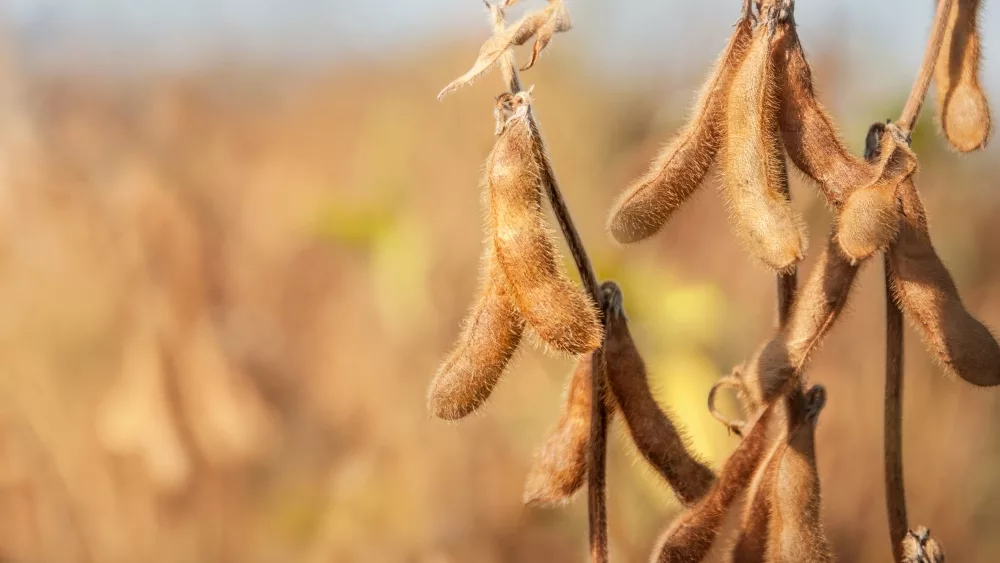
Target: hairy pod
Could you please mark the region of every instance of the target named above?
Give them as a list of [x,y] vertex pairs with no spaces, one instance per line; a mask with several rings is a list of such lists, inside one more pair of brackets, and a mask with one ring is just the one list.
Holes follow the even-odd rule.
[[669,413],[661,409],[650,391],[645,364],[632,338],[624,311],[621,290],[614,282],[605,282],[602,287],[607,307],[605,312],[606,332],[604,351],[607,379],[615,400],[621,410],[632,438],[639,451],[667,482],[684,504],[689,505],[704,497],[715,481],[715,474],[689,451],[689,445],[683,432],[671,419]]
[[815,443],[815,430],[819,414],[826,402],[826,393],[822,386],[816,385],[803,395],[796,395],[800,400],[789,400],[788,418],[794,429],[790,429],[786,442],[786,447],[781,451],[772,493],[766,560],[775,563],[823,563],[832,561],[832,555],[821,524],[821,501],[820,482],[816,466]]
[[524,327],[524,320],[517,308],[510,288],[496,267],[488,247],[483,259],[484,278],[481,283],[480,296],[466,318],[455,348],[442,363],[428,390],[428,409],[437,417],[450,420],[462,418],[475,410],[489,397],[505,370],[521,339]]
[[949,374],[957,376],[974,385],[991,387],[1000,384],[1000,347],[991,332],[968,312],[962,302],[952,277],[934,249],[927,226],[924,208],[912,179],[908,179],[900,188],[903,220],[899,236],[889,250],[889,272],[893,293],[901,308],[912,322],[925,343]]
[[735,499],[747,486],[767,449],[767,429],[774,407],[768,407],[728,459],[713,487],[696,505],[677,518],[663,534],[659,540],[651,561],[658,563],[684,563],[702,561],[718,536],[726,512]]
[[[767,456],[760,464],[749,487],[743,513],[741,519],[739,536],[732,552],[732,563],[761,563],[765,561],[774,510],[772,506],[779,469],[789,443],[789,439],[802,422],[803,407],[807,402],[807,396],[799,388],[789,393],[786,402],[786,423],[780,437],[771,448]],[[811,401],[816,402],[816,391],[812,391]]]
[[747,55],[734,76],[727,100],[723,152],[723,187],[730,209],[733,228],[749,252],[768,266],[779,271],[787,271],[804,256],[806,241],[803,222],[791,206],[786,190],[787,174],[778,127],[778,96],[780,77],[776,71],[773,56],[785,50],[789,37],[785,26],[759,25],[754,32]]
[[[559,419],[546,442],[536,453],[534,463],[527,477],[523,500],[526,505],[549,506],[566,501],[582,487],[586,473],[591,414],[591,399],[593,354],[588,353],[578,359],[576,367],[571,375]],[[614,415],[616,404],[610,398],[604,402],[610,418]]]
[[809,357],[829,331],[845,306],[859,268],[842,255],[832,235],[826,248],[820,256],[794,302],[788,323],[768,342],[738,371],[743,381],[740,397],[748,412],[757,412],[780,397],[791,382],[797,380]]
[[878,148],[878,159],[875,165],[877,175],[873,181],[850,192],[844,201],[837,219],[837,238],[841,251],[852,261],[862,260],[887,247],[898,234],[900,222],[896,193],[901,183],[915,172],[917,165],[916,157],[909,147],[904,133],[895,124],[887,124],[880,136]]
[[985,147],[991,132],[991,117],[987,99],[980,83],[981,52],[978,25],[978,15],[980,0],[956,0],[952,7],[944,40],[935,65],[934,74],[938,103],[938,117],[939,125],[948,141],[956,151],[969,152]]
[[752,22],[748,14],[738,21],[726,47],[702,88],[690,119],[680,132],[662,149],[645,174],[633,182],[617,200],[613,206],[607,222],[607,229],[618,242],[625,244],[642,240],[656,233],[666,222],[677,208],[688,199],[702,183],[722,144],[727,94],[734,75],[746,54],[750,42]]
[[511,110],[486,164],[489,205],[489,219],[497,262],[514,295],[519,310],[543,342],[556,350],[576,355],[596,349],[601,344],[601,329],[595,304],[562,270],[552,235],[546,225],[542,203],[542,172],[538,156],[540,150],[529,123],[529,96],[524,92],[515,95],[503,94],[498,99],[498,106],[509,104]]
[[771,514],[771,501],[780,458],[785,446],[784,437],[772,446],[756,470],[748,488],[738,537],[732,551],[732,563],[764,563],[766,555]]
[[921,526],[913,530],[909,530],[907,534],[902,541],[902,563],[944,563],[945,557],[943,549],[939,542],[930,535],[930,530],[925,527]]
[[790,36],[788,49],[778,53],[779,67],[784,68],[781,92],[779,120],[783,145],[790,160],[797,168],[817,183],[831,206],[837,208],[849,192],[856,187],[870,183],[874,173],[870,165],[849,151],[839,135],[832,119],[817,98],[814,88],[811,70],[793,23],[781,23]]

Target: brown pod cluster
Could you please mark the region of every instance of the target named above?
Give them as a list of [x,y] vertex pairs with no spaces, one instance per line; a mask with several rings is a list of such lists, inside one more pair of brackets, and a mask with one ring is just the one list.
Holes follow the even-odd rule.
[[684,563],[700,561],[704,558],[717,538],[727,510],[739,495],[747,486],[767,449],[767,428],[774,406],[765,410],[747,435],[732,453],[711,490],[693,507],[676,519],[662,535],[650,561],[658,563]]
[[903,220],[899,236],[889,250],[888,264],[893,293],[901,308],[914,325],[926,344],[949,373],[977,386],[1000,386],[1000,347],[991,332],[968,312],[963,304],[951,275],[936,253],[929,235],[924,208],[916,188],[911,178],[900,187]]
[[939,542],[932,537],[928,528],[921,526],[913,530],[909,530],[907,534],[904,538],[901,545],[902,563],[944,563],[945,557],[943,549]]
[[771,461],[777,463],[771,496],[770,519],[765,561],[777,563],[824,563],[832,561],[832,555],[821,524],[821,506],[820,483],[816,465],[815,444],[815,430],[819,415],[826,401],[826,392],[822,386],[816,385],[803,395],[793,395],[788,404],[789,432],[784,449]]
[[428,410],[439,418],[450,420],[462,418],[477,409],[491,394],[516,350],[523,333],[524,321],[516,306],[509,287],[496,267],[491,252],[487,252],[484,257],[484,276],[479,298],[466,318],[461,334],[455,347],[441,365],[429,388],[428,395]]
[[[546,442],[536,453],[534,463],[527,477],[523,500],[526,505],[549,506],[567,501],[583,485],[587,467],[587,449],[591,422],[592,378],[593,354],[588,353],[578,359],[576,367],[571,375],[559,420]],[[606,400],[605,405],[609,417],[613,416],[616,406],[613,400]]]
[[898,187],[915,172],[917,165],[916,157],[909,147],[906,135],[895,124],[887,124],[879,136],[878,157],[874,164],[877,174],[873,181],[850,192],[843,202],[837,221],[837,240],[843,253],[852,261],[862,260],[887,247],[897,237],[900,222],[896,195]]
[[981,48],[978,27],[978,16],[980,0],[956,0],[952,6],[944,39],[934,69],[938,107],[938,119],[940,127],[951,146],[959,152],[970,152],[985,147],[991,132],[991,118],[988,103],[980,81]]
[[537,138],[532,132],[528,116],[530,100],[526,92],[515,95],[502,94],[497,102],[501,106],[510,105],[510,115],[486,164],[488,188],[490,230],[497,263],[514,294],[518,309],[543,342],[555,350],[577,355],[596,349],[601,344],[601,331],[596,306],[580,287],[569,279],[561,267],[554,239],[546,224],[542,201],[542,166],[538,158]]
[[645,174],[633,182],[613,205],[606,228],[618,242],[625,244],[642,240],[656,233],[679,206],[687,200],[702,183],[722,144],[727,95],[734,76],[748,49],[752,32],[752,15],[747,11],[736,24],[734,31],[700,93],[691,118],[681,131],[662,149]]
[[684,504],[689,505],[704,497],[715,481],[715,475],[704,463],[691,454],[685,435],[658,404],[650,391],[645,364],[630,333],[623,306],[623,298],[620,288],[613,282],[606,282],[601,286],[605,301],[606,337],[603,351],[605,359],[607,379],[615,401],[619,406],[634,443],[639,451],[667,482]]
[[806,245],[804,223],[791,206],[787,193],[787,172],[779,133],[778,120],[780,76],[777,72],[773,54],[785,51],[789,38],[786,25],[775,25],[773,10],[769,10],[766,21],[755,29],[747,54],[734,76],[727,100],[725,116],[725,139],[722,150],[723,186],[731,213],[734,230],[750,253],[768,266],[778,271],[787,271],[803,257]]

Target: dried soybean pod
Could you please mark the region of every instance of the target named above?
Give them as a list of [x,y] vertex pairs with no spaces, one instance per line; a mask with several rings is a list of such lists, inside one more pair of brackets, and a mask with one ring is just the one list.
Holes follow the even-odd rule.
[[862,260],[887,247],[898,234],[900,222],[896,194],[898,186],[915,172],[917,165],[916,157],[909,147],[904,133],[895,124],[888,124],[881,135],[879,145],[879,158],[875,167],[878,173],[874,181],[850,192],[843,203],[837,221],[837,240],[842,251],[852,261]]
[[902,563],[944,563],[945,559],[944,552],[939,542],[930,536],[930,531],[925,527],[921,526],[913,530],[909,530],[907,534],[904,538],[901,545]]
[[991,118],[988,102],[980,82],[981,53],[978,26],[978,15],[980,0],[956,0],[952,7],[944,40],[935,65],[934,73],[938,103],[938,119],[940,127],[948,141],[956,151],[969,152],[985,147],[991,132]]
[[841,253],[833,235],[831,235],[827,247],[818,259],[806,281],[800,289],[787,324],[767,343],[759,349],[741,370],[743,382],[741,400],[750,413],[756,412],[779,397],[790,382],[798,378],[810,355],[828,333],[844,308],[860,266],[852,263]]
[[[523,500],[526,505],[544,506],[553,505],[568,500],[583,484],[586,472],[591,413],[592,354],[588,353],[579,358],[575,369],[571,375],[559,420],[546,442],[536,453],[535,462],[528,474]],[[613,400],[606,400],[605,404],[609,417],[613,416],[616,406]]]
[[795,428],[790,431],[787,438],[787,447],[782,451],[772,493],[771,514],[766,559],[769,563],[824,563],[832,561],[832,554],[821,524],[821,501],[820,482],[816,466],[815,443],[815,430],[819,415],[826,401],[826,392],[822,386],[815,385],[804,396],[804,401],[790,401],[788,416],[791,424],[793,419]]
[[710,549],[718,535],[725,515],[729,507],[748,484],[755,470],[767,450],[767,426],[775,407],[768,407],[730,456],[712,489],[696,505],[676,519],[661,537],[650,561],[658,563],[684,563],[701,561]]
[[633,182],[617,200],[613,206],[607,222],[607,229],[618,242],[624,244],[640,241],[656,233],[666,222],[677,208],[688,199],[702,183],[721,146],[727,94],[734,75],[749,47],[752,25],[752,13],[747,9],[737,23],[726,47],[702,88],[690,120],[676,136],[662,149],[645,174]]
[[974,385],[988,387],[1000,385],[1000,347],[992,333],[965,309],[951,275],[934,250],[927,226],[924,208],[912,179],[908,179],[900,188],[903,220],[899,236],[889,250],[889,271],[893,293],[902,310],[913,323],[925,343],[945,368],[947,373],[955,375]]
[[792,208],[784,189],[787,180],[785,162],[778,130],[778,92],[780,77],[775,71],[773,54],[782,52],[787,46],[788,35],[786,26],[774,26],[766,22],[755,29],[746,57],[734,76],[727,101],[723,150],[723,187],[730,208],[734,230],[750,253],[770,267],[779,271],[789,270],[805,253],[804,224]]
[[770,502],[780,458],[786,446],[784,437],[773,445],[758,467],[748,488],[744,509],[742,514],[739,535],[732,551],[732,563],[764,563],[771,512]]
[[498,105],[510,104],[511,112],[486,163],[490,211],[489,218],[497,262],[513,292],[519,310],[540,338],[553,349],[572,354],[580,354],[596,349],[601,343],[601,329],[595,304],[562,270],[551,233],[547,227],[541,203],[542,172],[537,156],[536,137],[532,134],[528,121],[529,96],[525,91],[516,95],[502,94],[498,100]]
[[483,258],[484,266],[484,278],[481,284],[480,297],[466,318],[461,334],[454,349],[444,361],[430,385],[428,393],[428,409],[437,417],[450,420],[462,418],[475,410],[488,398],[504,372],[522,337],[524,326],[524,321],[515,304],[510,289],[495,266],[488,248]]
[[613,282],[604,282],[601,287],[607,305],[605,310],[606,332],[604,350],[608,382],[615,400],[624,416],[627,427],[638,450],[652,466],[667,482],[684,504],[690,505],[702,498],[712,486],[715,479],[713,472],[690,452],[686,437],[670,418],[669,414],[660,408],[649,388],[645,364],[630,333],[623,306],[623,298],[620,288]]
[[779,117],[782,141],[788,157],[797,168],[817,183],[832,207],[838,207],[850,190],[870,182],[874,174],[870,165],[849,151],[842,140],[832,119],[817,98],[814,89],[812,73],[793,22],[779,24],[788,27],[787,32],[790,36],[789,46],[785,53]]

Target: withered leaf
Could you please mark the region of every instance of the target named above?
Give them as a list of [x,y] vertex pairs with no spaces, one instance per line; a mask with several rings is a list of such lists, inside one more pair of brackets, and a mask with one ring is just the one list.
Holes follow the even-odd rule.
[[507,49],[525,43],[532,37],[537,35],[531,60],[522,70],[532,67],[538,56],[547,45],[555,33],[565,31],[571,28],[571,20],[563,0],[550,0],[549,5],[540,10],[528,13],[512,26],[508,27],[503,24],[503,13],[506,8],[517,3],[517,0],[507,0],[503,3],[488,6],[494,19],[494,34],[482,45],[478,56],[472,67],[464,74],[447,85],[437,96],[439,100],[455,90],[471,82],[491,69]]

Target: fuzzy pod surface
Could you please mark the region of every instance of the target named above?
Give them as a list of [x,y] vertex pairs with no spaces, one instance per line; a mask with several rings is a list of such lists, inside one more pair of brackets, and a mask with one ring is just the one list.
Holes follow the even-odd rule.
[[985,147],[991,133],[991,115],[985,92],[980,82],[981,51],[978,24],[980,0],[956,0],[952,6],[944,39],[934,69],[934,77],[936,85],[938,123],[950,145],[959,152],[971,152]]
[[889,249],[888,265],[893,294],[906,316],[910,319],[928,348],[949,374],[957,376],[976,386],[989,387],[1000,385],[1000,347],[991,331],[970,314],[962,302],[953,278],[933,247],[922,202],[912,179],[908,179],[900,188],[903,219],[900,233],[896,241]]
[[746,53],[750,43],[752,22],[748,16],[738,21],[728,43],[703,86],[689,120],[679,132],[661,150],[646,173],[631,183],[613,205],[607,223],[607,229],[616,241],[623,244],[636,242],[654,235],[684,202],[688,200],[702,183],[722,144],[727,95],[734,76]]
[[787,171],[779,133],[778,121],[780,76],[776,71],[773,55],[786,49],[789,38],[786,27],[761,24],[755,30],[746,56],[734,76],[727,100],[725,122],[725,139],[722,152],[723,189],[730,211],[733,230],[750,254],[775,271],[787,271],[803,257],[806,246],[804,223],[792,207],[787,195]]
[[645,364],[636,346],[629,329],[623,306],[621,291],[612,281],[602,284],[602,291],[613,294],[607,300],[609,304],[606,311],[606,332],[604,352],[608,385],[623,415],[630,434],[639,452],[666,481],[685,505],[691,505],[705,496],[715,482],[715,475],[703,462],[690,452],[690,446],[684,432],[670,419],[670,413],[661,408],[651,393]]
[[521,93],[515,96],[507,94],[514,109],[512,117],[506,122],[486,163],[489,206],[489,221],[497,263],[511,289],[520,312],[539,338],[552,349],[575,355],[586,353],[600,346],[602,334],[596,306],[587,294],[566,275],[562,268],[551,231],[546,224],[542,201],[542,170],[537,155],[539,151],[529,123],[527,93]]

